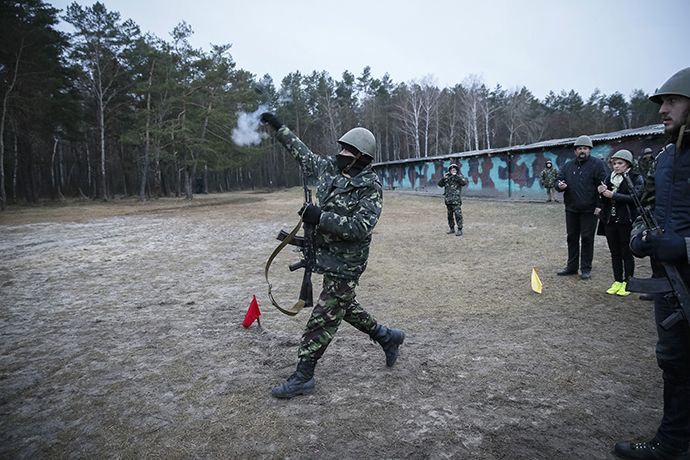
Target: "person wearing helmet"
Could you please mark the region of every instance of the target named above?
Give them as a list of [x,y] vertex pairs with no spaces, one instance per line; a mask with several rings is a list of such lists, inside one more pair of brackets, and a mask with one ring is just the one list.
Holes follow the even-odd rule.
[[[654,171],[646,188],[644,200],[654,211],[655,218],[664,233],[648,235],[638,218],[633,225],[631,247],[633,254],[638,257],[650,256],[653,262],[675,266],[686,286],[690,285],[690,132],[690,66],[676,73],[659,88],[649,100],[660,105],[659,113],[662,117],[665,133],[671,137],[669,142],[657,156],[653,167]],[[654,299],[658,338],[656,349],[657,362],[663,373],[663,417],[654,437],[648,443],[620,442],[615,444],[615,452],[621,457],[631,459],[654,459],[677,460],[690,458],[690,325],[687,318],[666,329],[658,325],[679,309],[674,295],[656,294]]]
[[[450,229],[448,234],[455,234],[460,237],[463,233],[462,230],[463,226],[462,203],[461,195],[462,187],[467,185],[470,182],[460,172],[457,164],[451,164],[448,171],[438,182],[438,187],[444,187],[444,198],[447,209],[447,216]],[[457,232],[455,232],[455,226],[457,223]]]
[[544,168],[540,174],[540,182],[542,186],[546,189],[547,193],[547,203],[552,201],[558,202],[554,191],[552,198],[552,192],[554,189],[555,184],[558,173],[558,169],[554,167],[551,160],[547,160]]
[[651,148],[645,148],[641,156],[638,161],[638,165],[639,171],[643,178],[647,178],[646,177],[654,160],[653,152]]
[[[594,248],[595,234],[597,226],[600,200],[597,187],[605,180],[608,174],[604,162],[597,158],[590,158],[593,143],[588,136],[582,135],[574,143],[576,159],[565,163],[558,174],[555,185],[556,191],[564,193],[568,255],[566,268],[558,272],[558,276],[574,275],[578,273],[578,263],[581,271],[581,279],[586,280],[591,279],[591,272]],[[582,248],[580,249],[580,239]]]
[[354,128],[339,138],[340,152],[328,159],[312,153],[307,146],[272,114],[267,112],[261,115],[261,120],[275,129],[277,140],[317,179],[316,204],[307,206],[302,212],[303,221],[315,225],[314,239],[316,256],[314,272],[323,275],[323,289],[308,321],[298,349],[299,362],[296,370],[285,383],[274,388],[271,393],[277,398],[287,398],[312,393],[315,386],[314,374],[315,366],[332,340],[343,320],[365,333],[382,346],[389,367],[395,363],[405,336],[404,332],[383,326],[356,301],[355,287],[367,264],[372,234],[382,211],[382,187],[371,165],[376,151],[375,136],[366,128]]
[[[605,234],[610,251],[614,276],[614,283],[606,292],[613,295],[627,296],[631,293],[626,290],[627,280],[634,275],[635,262],[629,246],[632,224],[637,216],[637,210],[635,204],[635,197],[640,200],[644,187],[644,178],[632,170],[633,162],[633,154],[627,150],[619,150],[612,157],[611,161],[613,170],[604,183],[598,187],[598,191],[601,196],[602,203],[599,215],[602,222],[605,227]],[[625,176],[630,178],[633,185],[632,190],[629,186]]]

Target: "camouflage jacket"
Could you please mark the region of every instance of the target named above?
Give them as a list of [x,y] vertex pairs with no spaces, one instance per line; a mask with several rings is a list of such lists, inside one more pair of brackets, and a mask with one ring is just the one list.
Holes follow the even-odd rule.
[[650,169],[650,168],[654,162],[654,157],[644,157],[644,156],[638,160],[638,166],[640,174],[644,177],[646,177]]
[[462,187],[468,185],[469,181],[460,172],[456,175],[443,176],[438,183],[438,187],[444,187],[445,204],[462,204],[461,195]]
[[327,159],[315,154],[295,135],[286,126],[282,126],[275,135],[281,143],[317,180],[316,203],[323,210],[315,230],[316,264],[314,272],[341,278],[357,280],[366,268],[373,230],[379,219],[382,208],[382,186],[370,164],[357,175],[348,179],[338,170],[335,158],[332,156]]
[[542,171],[540,175],[540,179],[541,185],[547,188],[553,188],[556,181],[556,178],[558,174],[558,169],[552,166],[551,168],[546,168]]

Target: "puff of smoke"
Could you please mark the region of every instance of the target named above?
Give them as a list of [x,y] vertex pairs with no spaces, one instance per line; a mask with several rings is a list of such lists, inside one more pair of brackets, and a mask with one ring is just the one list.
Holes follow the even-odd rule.
[[259,132],[260,122],[260,117],[263,112],[267,111],[267,105],[262,105],[254,113],[246,113],[242,112],[238,113],[238,126],[232,132],[232,139],[237,145],[242,146],[255,145],[260,143],[262,139],[268,138],[267,132]]

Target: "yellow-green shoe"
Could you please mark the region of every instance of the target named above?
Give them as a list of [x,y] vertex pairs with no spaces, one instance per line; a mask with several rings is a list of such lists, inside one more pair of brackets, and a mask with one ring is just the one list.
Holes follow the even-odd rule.
[[622,282],[620,288],[616,293],[616,295],[622,296],[626,296],[630,295],[630,291],[626,291],[626,282]]
[[617,294],[621,288],[626,283],[622,283],[615,281],[612,285],[606,292],[608,294]]

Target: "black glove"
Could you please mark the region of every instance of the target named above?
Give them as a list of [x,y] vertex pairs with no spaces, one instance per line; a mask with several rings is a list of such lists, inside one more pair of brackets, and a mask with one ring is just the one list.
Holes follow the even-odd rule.
[[642,258],[646,256],[651,255],[651,246],[648,241],[646,242],[642,241],[643,236],[643,232],[639,232],[630,242],[630,248],[633,254],[637,257]]
[[311,204],[305,207],[304,207],[298,212],[302,217],[304,223],[315,225],[319,224],[320,217],[322,212],[320,208],[317,206]]
[[659,262],[669,263],[679,261],[687,261],[687,248],[685,240],[670,229],[661,235],[651,235],[646,238],[651,247],[651,255]]
[[269,112],[266,112],[262,114],[260,118],[262,122],[268,124],[273,127],[276,131],[282,126],[282,124],[275,115]]

